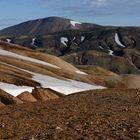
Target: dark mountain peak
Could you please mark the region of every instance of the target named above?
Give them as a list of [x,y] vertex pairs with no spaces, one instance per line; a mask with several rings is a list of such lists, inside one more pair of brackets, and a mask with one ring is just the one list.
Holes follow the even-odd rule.
[[49,16],[51,17],[41,18],[44,20],[53,20],[51,21],[56,20],[71,20],[63,17],[53,16]]
[[28,36],[45,35],[51,33],[64,31],[71,30],[86,30],[94,27],[98,25],[92,24],[83,24],[79,22],[72,20],[61,17],[57,17],[53,16],[55,17],[50,17],[39,19],[27,21],[14,26],[9,27],[4,29],[0,31],[0,36],[9,36],[11,37]]
[[[69,21],[71,20],[63,17],[51,16],[52,17],[48,17],[37,19],[31,20],[21,23],[22,24],[33,22],[62,22]],[[16,25],[15,24],[15,26],[16,26]]]

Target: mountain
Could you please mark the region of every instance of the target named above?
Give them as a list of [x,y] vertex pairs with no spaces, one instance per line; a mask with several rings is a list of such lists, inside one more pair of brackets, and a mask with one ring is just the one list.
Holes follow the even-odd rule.
[[52,33],[70,30],[86,30],[94,27],[98,27],[98,25],[86,23],[82,23],[78,22],[68,19],[60,17],[50,17],[46,18],[40,19],[28,21],[11,27],[1,30],[0,33],[1,36],[10,36],[14,37],[25,36],[31,36],[44,35]]
[[22,45],[27,48],[28,48],[49,54],[55,55],[60,57],[64,60],[75,65],[95,65],[116,73],[119,74],[140,74],[140,27],[122,27],[104,26],[100,26],[95,24],[81,23],[68,19],[57,17],[50,17],[48,18],[30,21],[4,29],[0,31],[0,36],[1,40],[13,43]]

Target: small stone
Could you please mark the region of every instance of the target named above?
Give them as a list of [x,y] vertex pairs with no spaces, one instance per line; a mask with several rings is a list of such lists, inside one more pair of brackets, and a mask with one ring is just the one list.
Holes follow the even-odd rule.
[[98,121],[96,121],[96,124],[100,124],[100,122]]
[[93,123],[94,122],[90,122],[91,126]]
[[62,131],[63,129],[62,128],[57,126],[56,129],[57,130],[58,130]]
[[124,111],[128,112],[128,108],[124,108]]
[[140,129],[139,128],[138,133],[140,133]]
[[5,127],[5,124],[0,124],[0,128],[1,126],[2,128]]
[[127,129],[123,128],[123,132],[126,132],[126,130]]
[[35,140],[34,136],[32,136],[30,140]]
[[69,125],[69,122],[64,123],[67,125]]

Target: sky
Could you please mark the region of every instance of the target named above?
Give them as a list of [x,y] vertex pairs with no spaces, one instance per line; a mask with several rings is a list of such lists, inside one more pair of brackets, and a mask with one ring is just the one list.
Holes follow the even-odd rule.
[[52,16],[56,16],[68,18],[81,22],[87,22],[94,23],[102,25],[126,26],[140,26],[140,15],[139,17],[140,9],[140,0],[0,0],[0,29],[20,23],[26,21],[35,19],[48,17]]

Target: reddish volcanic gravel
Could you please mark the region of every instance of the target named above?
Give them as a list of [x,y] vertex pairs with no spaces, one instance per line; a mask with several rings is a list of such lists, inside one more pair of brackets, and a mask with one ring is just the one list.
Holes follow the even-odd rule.
[[40,102],[21,104],[4,107],[1,108],[0,113],[0,139],[3,140],[139,140],[140,138],[140,90],[127,90],[112,89],[108,90],[102,90],[90,91],[82,93],[75,94],[57,99],[44,102]]

